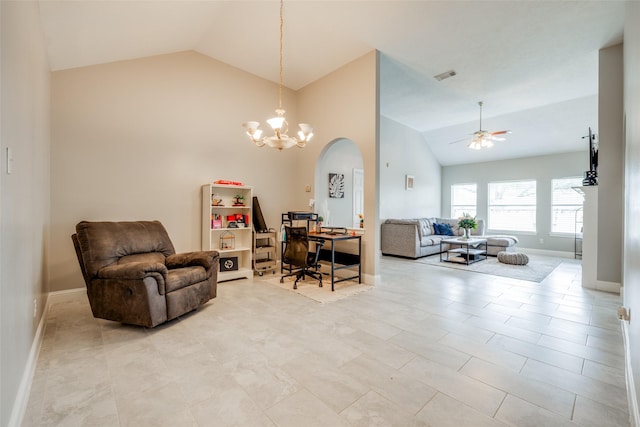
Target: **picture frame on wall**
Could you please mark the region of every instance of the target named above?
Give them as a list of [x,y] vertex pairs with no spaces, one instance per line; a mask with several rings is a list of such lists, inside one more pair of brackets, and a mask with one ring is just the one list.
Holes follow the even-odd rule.
[[329,198],[344,198],[345,176],[344,174],[334,173],[329,173]]
[[405,178],[405,189],[409,191],[414,189],[414,176],[412,175],[406,175]]

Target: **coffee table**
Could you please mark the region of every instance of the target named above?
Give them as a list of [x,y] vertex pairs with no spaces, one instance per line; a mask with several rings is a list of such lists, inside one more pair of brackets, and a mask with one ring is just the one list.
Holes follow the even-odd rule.
[[[487,239],[481,238],[464,238],[459,237],[455,238],[451,238],[440,240],[440,262],[454,262],[469,265],[473,263],[487,259]],[[443,244],[447,244],[450,246],[448,250],[443,251]],[[450,257],[451,253],[455,255],[455,257]],[[443,258],[443,253],[446,253],[446,257]]]

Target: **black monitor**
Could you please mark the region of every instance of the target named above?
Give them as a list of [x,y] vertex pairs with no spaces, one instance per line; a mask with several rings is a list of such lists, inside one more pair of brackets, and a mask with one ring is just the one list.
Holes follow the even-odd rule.
[[264,217],[262,213],[258,199],[255,195],[253,198],[253,220],[254,230],[257,232],[265,232],[270,231],[266,224]]

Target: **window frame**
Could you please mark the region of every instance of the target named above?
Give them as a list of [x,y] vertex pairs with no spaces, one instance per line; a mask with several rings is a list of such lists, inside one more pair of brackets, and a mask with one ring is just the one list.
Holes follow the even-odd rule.
[[[549,231],[549,235],[557,237],[569,237],[573,238],[575,236],[575,232],[554,231],[554,220],[553,222],[554,214],[554,208],[557,204],[554,204],[554,181],[574,179],[578,181],[578,186],[582,186],[582,177],[578,176],[569,176],[571,177],[551,178],[550,183],[550,200],[549,223],[550,224]],[[566,204],[560,204],[563,206],[578,206],[581,208],[583,207],[583,203],[579,204]]]
[[471,186],[471,185],[475,186],[475,203],[474,208],[472,212],[466,211],[463,212],[470,213],[473,217],[477,216],[478,204],[478,182],[468,182],[466,183],[456,183],[450,185],[450,214],[451,218],[458,218],[455,214],[454,206],[471,206],[469,205],[454,205],[454,199],[453,195],[455,186]]
[[[496,232],[500,232],[524,235],[536,235],[538,231],[537,217],[538,209],[538,183],[536,178],[529,178],[525,179],[505,180],[487,182],[487,231]],[[524,183],[527,182],[533,182],[535,191],[534,204],[532,205],[527,204],[519,205],[497,205],[493,204],[493,206],[533,206],[533,210],[534,214],[533,230],[515,229],[492,227],[492,222],[491,218],[492,214],[492,200],[491,202],[492,195],[491,186],[497,184],[520,183]]]

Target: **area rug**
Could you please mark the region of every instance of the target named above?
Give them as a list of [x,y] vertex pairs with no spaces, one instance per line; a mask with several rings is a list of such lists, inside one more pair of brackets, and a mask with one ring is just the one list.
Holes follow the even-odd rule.
[[313,279],[307,278],[303,281],[299,280],[297,289],[292,288],[296,277],[286,277],[284,283],[280,283],[280,276],[263,279],[264,282],[295,293],[321,303],[327,303],[334,302],[353,295],[372,289],[373,286],[350,280],[333,284],[335,291],[331,292],[331,285],[330,276],[323,276],[323,287],[318,287],[318,281]]
[[528,255],[529,259],[529,263],[525,266],[504,264],[499,262],[497,257],[490,256],[485,260],[474,263],[468,266],[463,264],[448,262],[440,262],[439,254],[426,257],[415,260],[421,263],[448,268],[463,270],[486,274],[511,278],[535,282],[542,282],[555,268],[559,266],[563,259],[559,258],[539,255]]

